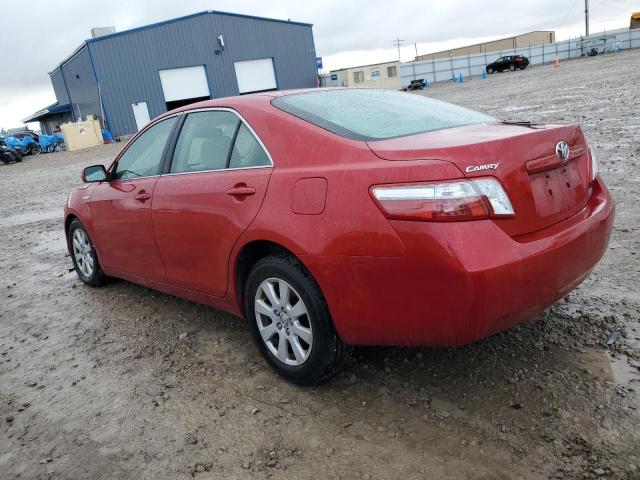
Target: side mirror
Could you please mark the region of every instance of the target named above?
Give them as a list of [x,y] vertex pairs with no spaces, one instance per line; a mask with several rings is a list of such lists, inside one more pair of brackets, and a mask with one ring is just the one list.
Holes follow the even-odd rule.
[[82,175],[82,180],[87,183],[97,182],[101,182],[107,180],[107,173],[103,165],[94,165],[84,168]]

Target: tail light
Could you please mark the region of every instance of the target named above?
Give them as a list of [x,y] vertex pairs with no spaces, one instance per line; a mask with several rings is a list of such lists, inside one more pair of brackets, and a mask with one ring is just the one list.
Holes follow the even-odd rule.
[[477,179],[446,182],[374,186],[371,191],[376,202],[387,218],[405,220],[432,221],[455,221],[507,217],[514,216],[514,211],[508,196],[499,182],[493,178],[481,178]]

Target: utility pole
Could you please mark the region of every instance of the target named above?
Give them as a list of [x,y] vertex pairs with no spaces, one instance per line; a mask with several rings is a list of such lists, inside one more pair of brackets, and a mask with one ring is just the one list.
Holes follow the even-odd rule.
[[589,0],[585,0],[585,30],[586,34],[585,36],[589,37]]
[[397,46],[398,50],[398,55],[399,61],[401,61],[400,54],[400,47],[405,41],[404,39],[400,39],[398,36],[398,38],[394,40],[394,46]]
[[418,58],[418,54],[417,43],[414,43],[415,51],[415,59],[417,62]]

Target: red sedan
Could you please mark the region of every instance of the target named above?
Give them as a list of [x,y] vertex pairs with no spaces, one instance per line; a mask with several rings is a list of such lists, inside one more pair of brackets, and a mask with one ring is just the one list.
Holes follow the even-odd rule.
[[597,158],[578,125],[508,124],[479,113],[417,95],[387,91],[351,89],[274,92],[197,103],[160,116],[137,134],[106,170],[102,165],[85,168],[82,179],[90,184],[70,195],[65,210],[65,228],[69,249],[79,279],[92,286],[103,285],[110,276],[126,279],[173,295],[214,306],[246,318],[262,354],[277,371],[296,383],[318,383],[333,373],[348,356],[353,345],[463,345],[532,318],[579,285],[606,251],[614,217],[614,205],[598,172]]

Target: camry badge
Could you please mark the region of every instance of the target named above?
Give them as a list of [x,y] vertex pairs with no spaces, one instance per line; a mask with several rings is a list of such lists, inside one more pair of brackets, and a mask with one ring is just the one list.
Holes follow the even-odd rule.
[[498,167],[499,163],[493,163],[491,164],[487,164],[475,166],[470,166],[466,167],[465,172],[470,173],[470,172],[474,172],[488,170],[496,170]]
[[570,152],[569,147],[566,141],[562,140],[556,144],[555,152],[556,150],[556,155],[563,161],[567,161],[569,157]]

